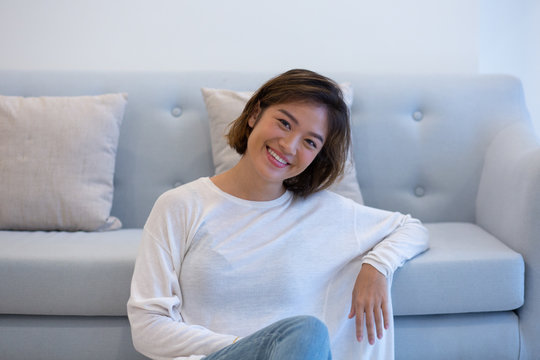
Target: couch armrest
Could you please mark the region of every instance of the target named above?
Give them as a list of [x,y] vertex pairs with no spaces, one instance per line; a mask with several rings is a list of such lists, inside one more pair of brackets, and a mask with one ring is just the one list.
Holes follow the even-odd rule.
[[529,359],[535,354],[540,354],[540,321],[540,252],[540,143],[532,128],[525,123],[516,123],[502,130],[495,138],[489,147],[486,156],[478,193],[476,212],[477,224],[523,255],[525,262],[525,303],[519,310],[521,335],[521,359]]

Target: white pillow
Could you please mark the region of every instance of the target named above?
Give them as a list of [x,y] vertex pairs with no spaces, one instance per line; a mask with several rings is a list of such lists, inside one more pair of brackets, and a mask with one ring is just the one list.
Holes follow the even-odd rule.
[[27,230],[98,231],[118,229],[122,226],[118,218],[110,216],[113,194],[113,180],[119,131],[127,99],[127,94],[108,94],[97,96],[61,97],[34,97],[0,96],[0,168],[1,174],[0,197],[0,230]]
[[[216,174],[221,173],[233,167],[239,160],[241,156],[232,148],[227,144],[226,135],[230,123],[238,118],[253,93],[249,91],[235,91],[224,89],[219,89],[201,88],[209,118],[213,160]],[[356,175],[356,171],[351,151],[349,151],[349,155],[347,159],[344,175],[341,181],[334,183],[329,189],[339,194],[350,198],[363,205],[363,200],[357,180]],[[349,84],[341,84],[340,86],[344,95],[344,99],[350,110],[352,104],[353,96],[352,89]]]

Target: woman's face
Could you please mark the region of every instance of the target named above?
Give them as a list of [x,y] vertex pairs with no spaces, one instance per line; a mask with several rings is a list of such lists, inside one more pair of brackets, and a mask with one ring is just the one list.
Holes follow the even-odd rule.
[[306,102],[295,102],[291,103],[273,105],[265,109],[262,114],[257,113],[249,119],[249,126],[253,128],[248,140],[247,150],[245,154],[252,163],[258,175],[267,181],[282,185],[284,180],[295,176],[304,171],[315,158],[324,145],[327,134],[327,111],[325,106]]

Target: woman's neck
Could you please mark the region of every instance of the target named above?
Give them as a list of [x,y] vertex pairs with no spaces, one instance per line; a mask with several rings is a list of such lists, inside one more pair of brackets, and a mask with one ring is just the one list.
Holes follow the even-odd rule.
[[244,167],[241,160],[236,166],[229,170],[215,176],[211,178],[214,184],[223,191],[229,194],[242,199],[253,201],[269,201],[279,198],[286,190],[283,184],[270,183],[254,176],[252,171],[246,171],[245,166]]

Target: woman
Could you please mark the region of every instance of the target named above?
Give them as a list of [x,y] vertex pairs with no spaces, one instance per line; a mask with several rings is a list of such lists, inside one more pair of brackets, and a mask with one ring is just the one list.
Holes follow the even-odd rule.
[[[251,98],[240,117],[232,124],[228,137],[229,144],[243,156],[237,165],[230,170],[210,178],[202,178],[167,192],[158,199],[146,223],[133,277],[128,313],[135,347],[143,354],[156,359],[331,359],[346,360],[360,357],[387,359],[393,357],[393,328],[389,289],[393,270],[427,248],[427,234],[420,222],[406,215],[368,208],[326,190],[342,174],[350,140],[349,115],[339,87],[330,79],[306,70],[292,70],[268,81]],[[338,290],[347,285],[349,295],[345,301]]]

